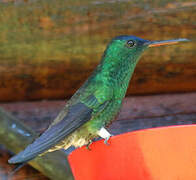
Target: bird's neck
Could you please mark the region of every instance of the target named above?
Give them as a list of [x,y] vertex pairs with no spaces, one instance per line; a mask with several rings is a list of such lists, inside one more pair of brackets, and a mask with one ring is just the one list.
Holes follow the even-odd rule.
[[117,64],[114,59],[113,61],[111,60],[110,62],[104,59],[98,67],[99,75],[99,79],[102,79],[102,82],[106,85],[112,87],[115,92],[115,96],[116,94],[117,98],[124,98],[125,94],[129,84],[129,82],[131,78],[135,68],[137,59],[134,62],[134,59],[128,60],[127,59],[120,61],[119,60]]

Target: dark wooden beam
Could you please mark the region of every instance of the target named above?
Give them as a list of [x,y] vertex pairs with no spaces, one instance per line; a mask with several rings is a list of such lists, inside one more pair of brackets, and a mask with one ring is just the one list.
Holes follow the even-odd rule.
[[[172,125],[185,124],[190,124],[196,122],[196,93],[183,94],[158,95],[148,96],[137,96],[129,97],[125,98],[121,111],[118,116],[116,121],[114,121],[110,127],[114,134],[121,133],[128,130],[131,131],[138,129],[142,129],[149,128]],[[46,129],[49,125],[66,103],[66,102],[61,100],[59,101],[48,101],[28,102],[6,103],[1,103],[1,107],[11,113],[16,117],[20,119],[23,123],[31,127],[31,128],[39,133]],[[117,128],[117,126],[121,126]],[[126,125],[129,124],[129,126]]]

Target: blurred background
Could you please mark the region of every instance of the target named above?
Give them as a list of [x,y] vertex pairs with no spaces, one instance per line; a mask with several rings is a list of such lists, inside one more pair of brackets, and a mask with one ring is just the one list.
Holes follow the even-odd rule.
[[[136,68],[121,112],[116,122],[111,127],[111,131],[115,134],[128,131],[153,127],[180,124],[192,124],[196,122],[196,52],[195,48],[196,28],[196,2],[189,0],[157,0],[153,1],[139,0],[74,0],[0,0],[0,105],[3,109],[0,118],[0,160],[0,179],[6,178],[13,167],[6,163],[11,154],[21,150],[38,134],[43,131],[58,113],[65,103],[81,85],[90,74],[99,62],[107,43],[114,37],[120,35],[134,35],[149,40],[162,40],[178,38],[189,38],[191,42],[176,45],[153,48],[145,52]],[[54,173],[43,168],[46,160],[41,163],[37,162],[32,163],[35,168],[40,169],[41,173],[27,166],[14,175],[11,179],[47,179],[43,174],[54,179]],[[72,179],[69,167],[66,167],[67,179]],[[27,137],[24,132],[31,134]]]

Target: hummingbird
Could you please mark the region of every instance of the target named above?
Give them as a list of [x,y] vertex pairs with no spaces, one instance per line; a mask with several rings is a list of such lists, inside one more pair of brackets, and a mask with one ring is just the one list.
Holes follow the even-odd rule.
[[27,162],[33,159],[37,156],[40,156],[46,153],[61,149],[68,149],[70,146],[79,147],[90,144],[94,138],[99,137],[103,138],[106,145],[111,135],[107,129],[108,125],[113,121],[118,114],[121,108],[122,102],[124,98],[131,78],[135,68],[143,52],[148,48],[165,45],[174,44],[181,42],[188,41],[188,39],[178,39],[159,41],[151,41],[142,39],[138,37],[127,35],[122,35],[112,39],[105,50],[100,63],[91,75],[85,82],[76,92],[66,104],[45,132],[42,133],[33,143],[29,145],[21,152],[9,159],[8,163],[22,163]]

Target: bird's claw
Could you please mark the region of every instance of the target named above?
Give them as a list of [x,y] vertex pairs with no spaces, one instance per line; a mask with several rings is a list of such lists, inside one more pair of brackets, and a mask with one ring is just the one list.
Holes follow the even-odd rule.
[[104,139],[104,143],[107,145],[109,145],[108,141],[112,135],[103,127],[98,131],[98,135]]
[[86,145],[86,149],[90,151],[91,151],[90,145],[94,142],[92,141],[91,141]]
[[106,138],[105,137],[104,144],[109,145],[111,144],[108,143],[108,139],[109,140],[111,136],[110,136]]

